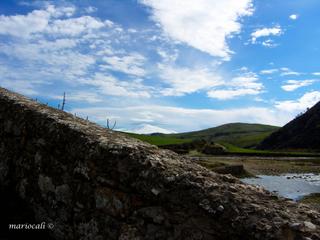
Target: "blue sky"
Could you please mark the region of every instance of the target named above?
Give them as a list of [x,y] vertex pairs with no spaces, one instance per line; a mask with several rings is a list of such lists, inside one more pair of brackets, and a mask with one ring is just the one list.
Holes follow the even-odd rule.
[[11,1],[0,1],[0,86],[16,91],[56,107],[61,101],[64,91],[67,96],[66,110],[104,125],[107,118],[117,122],[117,129],[142,133],[159,132],[181,132],[201,129],[232,122],[243,122],[282,125],[320,100],[320,50],[319,43],[320,37],[319,16],[320,2],[315,0],[285,0],[281,1],[245,0],[149,0]]

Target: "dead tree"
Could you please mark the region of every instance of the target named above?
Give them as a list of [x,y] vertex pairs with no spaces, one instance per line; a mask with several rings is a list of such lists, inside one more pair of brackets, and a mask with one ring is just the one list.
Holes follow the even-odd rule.
[[66,93],[64,92],[63,96],[62,107],[61,105],[61,110],[64,111],[65,104],[66,100]]
[[107,121],[107,128],[111,130],[113,130],[115,127],[117,122],[115,120],[113,125],[114,126],[110,127],[110,122],[108,118]]

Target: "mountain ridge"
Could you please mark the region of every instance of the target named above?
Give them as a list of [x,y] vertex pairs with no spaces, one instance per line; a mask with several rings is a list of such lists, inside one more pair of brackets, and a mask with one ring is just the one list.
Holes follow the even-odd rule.
[[298,116],[294,119],[262,141],[258,146],[259,149],[268,150],[313,150],[320,151],[320,102],[319,102],[309,109],[303,114]]
[[216,142],[226,142],[241,147],[255,147],[263,139],[270,134],[278,129],[280,127],[275,126],[253,123],[243,123],[238,122],[234,123],[231,123],[220,125],[216,127],[205,129],[199,131],[195,131],[177,134],[169,134],[176,138],[188,138],[193,140],[198,139],[203,139]]
[[274,131],[275,131],[280,127],[274,126],[261,124],[245,123],[235,122],[237,123],[230,123],[210,128],[204,129],[198,131],[194,131],[181,133],[168,134],[158,133],[154,133],[146,135],[131,134],[132,136],[156,145],[165,145],[167,141],[169,144],[176,144],[196,140],[202,139],[210,141],[219,142],[224,142],[228,143],[233,144],[240,147],[255,147],[263,139]]

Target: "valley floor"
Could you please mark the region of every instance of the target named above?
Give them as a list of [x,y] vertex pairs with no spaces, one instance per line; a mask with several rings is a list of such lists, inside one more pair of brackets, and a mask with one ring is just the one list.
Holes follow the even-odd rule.
[[243,165],[246,170],[251,173],[255,175],[276,175],[288,173],[320,173],[320,158],[308,157],[270,157],[248,156],[202,156],[200,157],[192,157],[194,160],[199,161],[200,164],[205,166],[210,169],[213,169],[218,166],[229,165]]
[[[289,173],[298,174],[307,174],[309,173],[320,174],[320,158],[308,157],[270,157],[248,156],[202,156],[200,157],[192,157],[193,160],[198,161],[202,165],[214,171],[216,167],[217,168],[225,166],[236,165],[243,165],[246,173],[239,177],[244,177],[260,175],[284,175]],[[320,211],[320,193],[313,193],[305,196],[298,201],[307,204]]]

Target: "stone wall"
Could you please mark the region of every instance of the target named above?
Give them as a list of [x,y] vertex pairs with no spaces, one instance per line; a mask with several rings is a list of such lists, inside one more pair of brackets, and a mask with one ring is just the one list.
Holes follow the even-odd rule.
[[30,100],[22,96],[0,88],[0,186],[15,192],[34,212],[34,219],[38,222],[53,223],[55,227],[51,230],[51,236],[56,239],[191,239],[319,239],[320,214],[303,205],[299,205],[288,200],[281,199],[262,189],[243,184],[239,180],[228,175],[218,175],[170,151],[163,150],[102,127],[64,112]]

